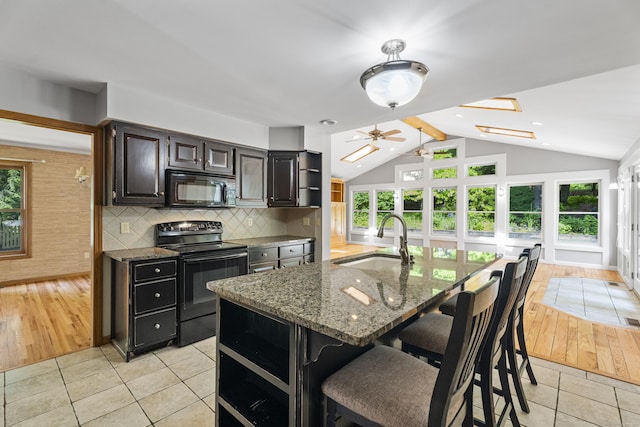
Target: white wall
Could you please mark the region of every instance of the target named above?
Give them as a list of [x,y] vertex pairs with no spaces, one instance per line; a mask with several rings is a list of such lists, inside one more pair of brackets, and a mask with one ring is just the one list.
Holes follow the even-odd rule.
[[23,71],[0,65],[0,109],[67,121],[92,125],[96,125],[96,95],[90,93],[42,80]]
[[265,149],[269,147],[269,128],[265,126],[179,103],[155,94],[151,94],[134,89],[116,85],[108,84],[105,90],[107,95],[101,94],[100,102],[106,102],[106,109],[103,105],[97,109],[101,112],[106,111],[106,116],[100,120],[120,120],[205,137],[212,138]]

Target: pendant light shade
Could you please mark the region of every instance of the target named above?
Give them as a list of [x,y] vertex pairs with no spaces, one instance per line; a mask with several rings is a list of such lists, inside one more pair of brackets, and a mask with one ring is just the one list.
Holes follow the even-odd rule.
[[424,64],[415,61],[401,60],[398,54],[405,48],[405,41],[396,39],[385,42],[381,48],[382,52],[388,54],[388,61],[371,67],[361,75],[360,83],[373,103],[393,109],[398,106],[405,105],[417,96],[425,80],[428,69]]

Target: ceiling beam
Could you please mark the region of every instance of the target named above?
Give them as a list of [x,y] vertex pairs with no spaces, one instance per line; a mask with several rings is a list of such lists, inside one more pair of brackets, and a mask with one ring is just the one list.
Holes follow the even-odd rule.
[[447,135],[438,129],[429,124],[423,120],[416,116],[413,116],[402,119],[403,122],[417,129],[421,129],[423,133],[424,133],[439,141],[443,141],[447,139]]

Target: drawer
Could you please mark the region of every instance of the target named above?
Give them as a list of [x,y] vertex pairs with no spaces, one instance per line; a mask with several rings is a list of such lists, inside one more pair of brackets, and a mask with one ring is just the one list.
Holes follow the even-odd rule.
[[172,308],[166,310],[136,317],[134,320],[134,347],[136,348],[157,343],[175,338],[176,334],[176,309]]
[[274,270],[278,268],[278,262],[279,261],[275,260],[269,262],[253,264],[250,264],[249,268],[249,272],[252,273],[257,273],[261,272]]
[[304,261],[304,257],[294,257],[296,258],[292,258],[284,259],[279,261],[279,267],[282,268],[292,267],[302,265]]
[[281,246],[279,249],[279,258],[286,258],[302,256],[303,254],[304,244],[297,244],[295,245]]
[[278,247],[266,247],[264,248],[254,248],[249,251],[249,264],[278,260]]
[[139,314],[145,312],[175,305],[176,301],[176,278],[172,278],[136,285],[134,288],[134,306],[135,314]]
[[135,263],[133,274],[135,283],[143,281],[152,280],[176,275],[177,267],[177,261],[174,259],[166,261],[157,261],[146,263]]

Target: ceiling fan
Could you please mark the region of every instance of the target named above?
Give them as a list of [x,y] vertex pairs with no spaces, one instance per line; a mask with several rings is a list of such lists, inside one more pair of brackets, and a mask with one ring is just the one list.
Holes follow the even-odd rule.
[[394,137],[390,135],[395,135],[401,133],[401,130],[397,129],[386,131],[381,131],[377,129],[377,123],[372,131],[366,132],[358,130],[357,132],[368,136],[364,138],[354,139],[355,140],[371,140],[374,142],[378,140],[378,139],[390,141],[401,142],[405,141],[405,138],[401,137]]
[[423,131],[422,128],[417,128],[420,134],[419,146],[414,150],[414,154],[406,154],[407,157],[420,157],[428,159],[433,159],[434,155],[434,148],[426,148],[428,142],[422,143],[422,135]]

